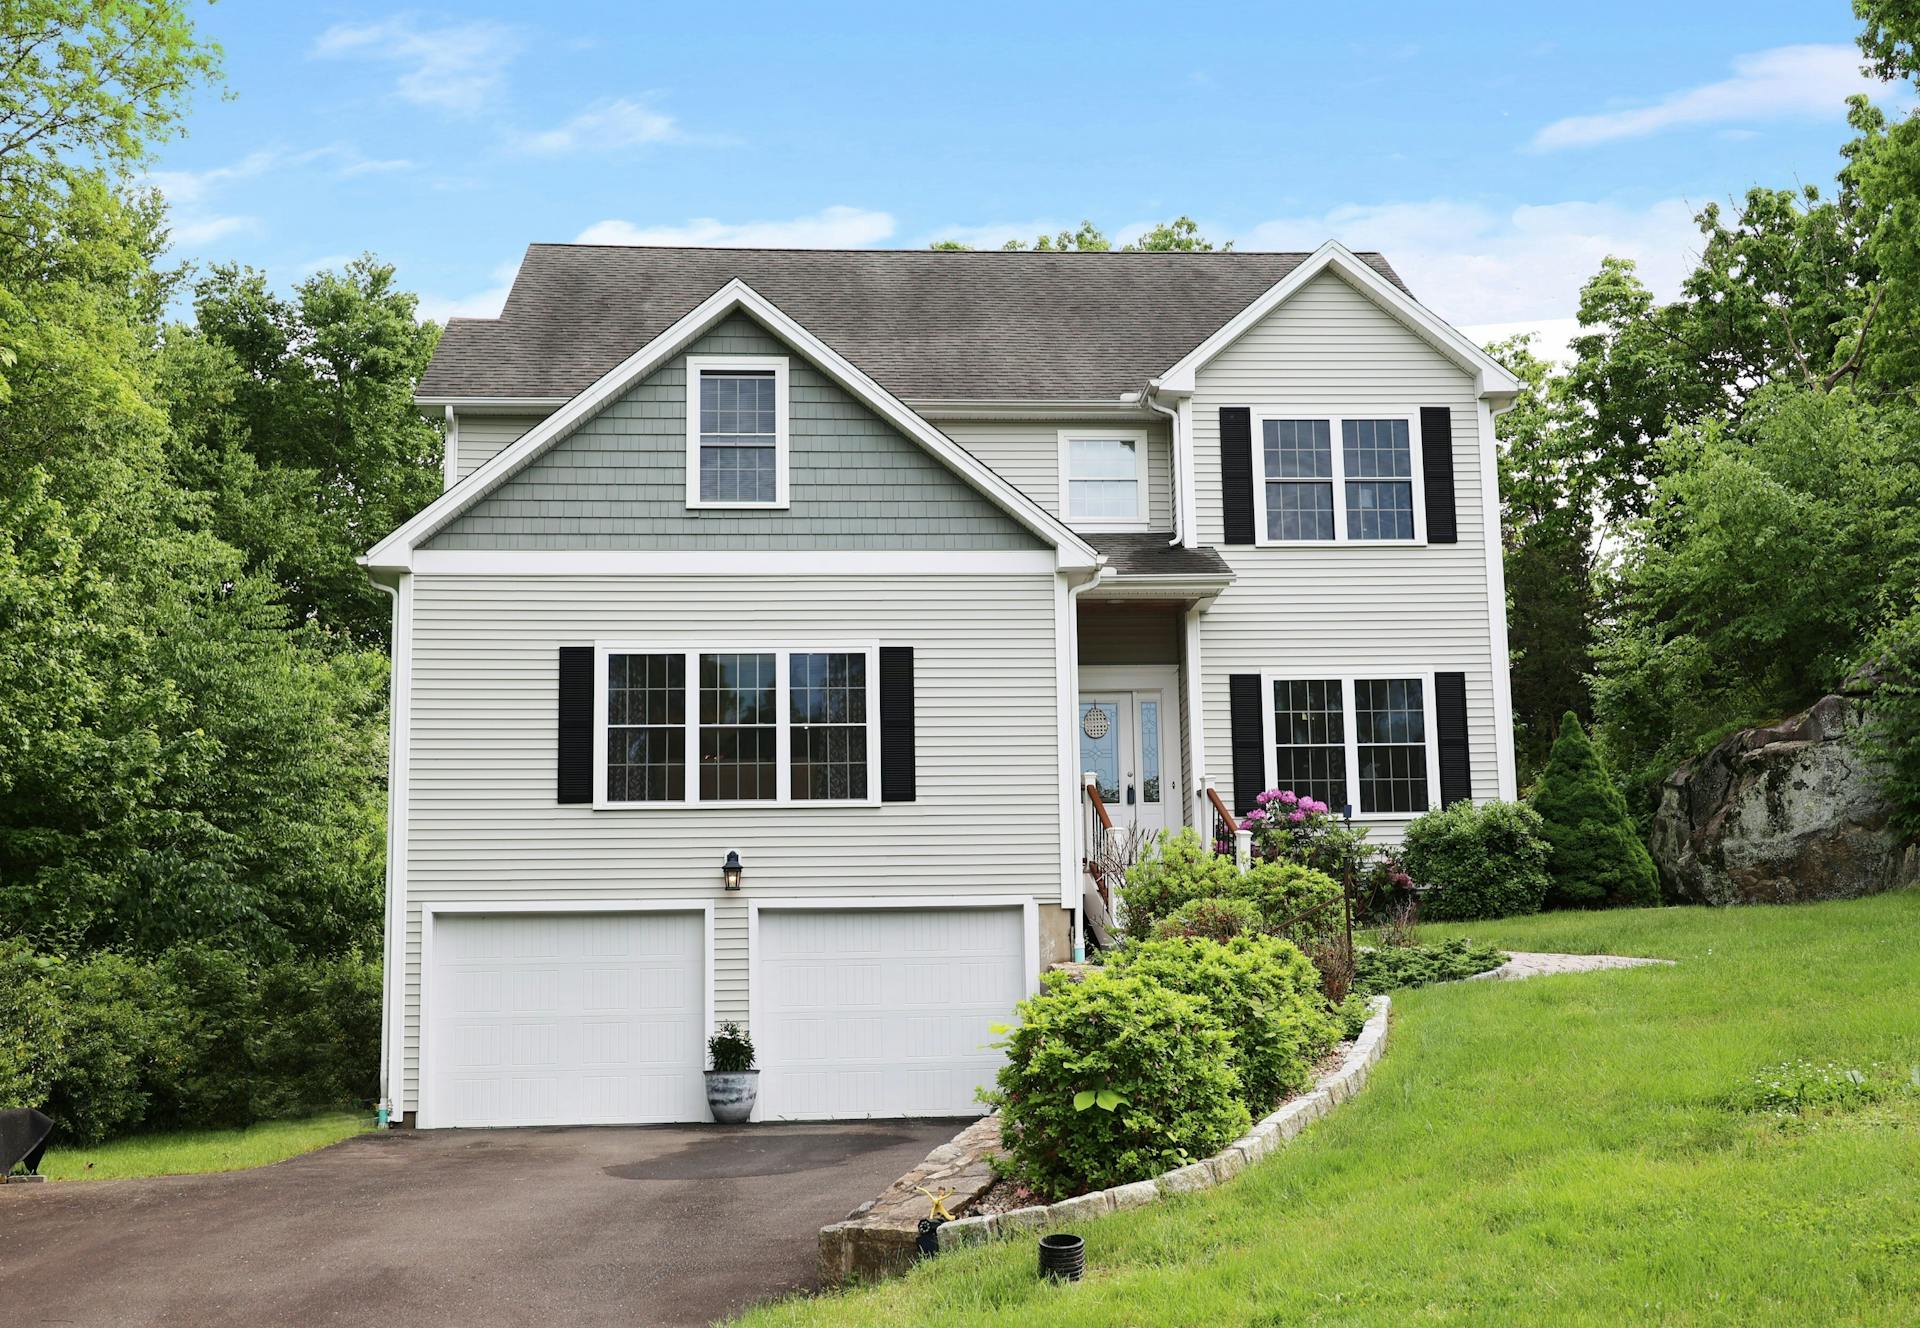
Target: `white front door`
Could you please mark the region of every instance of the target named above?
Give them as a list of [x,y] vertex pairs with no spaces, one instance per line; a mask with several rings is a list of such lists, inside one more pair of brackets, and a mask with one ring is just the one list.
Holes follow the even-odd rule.
[[1077,724],[1081,772],[1093,772],[1115,830],[1136,829],[1151,834],[1180,824],[1177,745],[1166,733],[1174,717],[1176,669],[1157,666],[1132,667],[1100,666],[1082,669]]

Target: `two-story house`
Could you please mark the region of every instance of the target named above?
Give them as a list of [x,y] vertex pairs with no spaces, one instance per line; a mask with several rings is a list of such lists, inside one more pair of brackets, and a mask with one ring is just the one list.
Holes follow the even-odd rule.
[[1383,259],[1330,244],[1312,254],[801,251],[532,246],[499,319],[452,321],[417,394],[446,424],[446,492],[363,559],[395,610],[384,1083],[393,1112],[427,1126],[704,1120],[702,1041],[723,1020],[746,1024],[760,1051],[760,1119],[962,1114],[997,1065],[991,1029],[1081,937],[1087,771],[1123,825],[1211,828],[1207,781],[1239,811],[1265,786],[1311,792],[1391,842],[1413,815],[1456,798],[1514,796],[1493,422],[1518,389],[1504,369],[1416,301]]

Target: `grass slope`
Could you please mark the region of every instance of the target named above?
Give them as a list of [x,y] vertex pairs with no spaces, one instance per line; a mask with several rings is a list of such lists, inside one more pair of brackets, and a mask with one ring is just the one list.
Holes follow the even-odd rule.
[[1453,984],[1397,994],[1389,1050],[1369,1089],[1277,1156],[1208,1194],[1087,1224],[1089,1280],[1057,1289],[1036,1280],[1032,1238],[944,1256],[900,1281],[842,1295],[770,1305],[745,1317],[756,1328],[800,1324],[1265,1325],[1644,1324],[1697,1325],[1911,1324],[1920,1298],[1920,1105],[1912,1098],[1843,1115],[1778,1121],[1722,1105],[1750,1077],[1788,1058],[1920,1065],[1920,892],[1802,907],[1650,910],[1431,927],[1428,935],[1467,934],[1512,948],[1641,954],[1677,959],[1680,965],[1503,983]]
[[300,1119],[260,1123],[243,1129],[178,1131],[137,1135],[90,1147],[50,1147],[39,1170],[51,1180],[113,1180],[246,1169],[263,1166],[324,1147],[373,1127],[371,1113],[335,1113]]

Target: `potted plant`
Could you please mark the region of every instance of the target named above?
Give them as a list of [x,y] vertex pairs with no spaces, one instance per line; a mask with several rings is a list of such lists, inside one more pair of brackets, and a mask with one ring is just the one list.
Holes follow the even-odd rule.
[[749,1120],[757,1099],[757,1082],[759,1071],[754,1067],[755,1053],[750,1037],[733,1022],[727,1022],[707,1043],[713,1068],[705,1072],[706,1095],[711,1113],[717,1123],[741,1123]]

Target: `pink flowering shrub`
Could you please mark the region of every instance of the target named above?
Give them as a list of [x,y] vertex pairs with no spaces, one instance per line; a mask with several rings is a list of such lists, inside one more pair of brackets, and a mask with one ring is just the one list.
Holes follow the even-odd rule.
[[1335,873],[1350,863],[1358,863],[1366,831],[1348,828],[1327,803],[1291,790],[1265,790],[1256,796],[1256,806],[1241,819],[1242,828],[1252,831],[1255,855],[1263,860],[1296,863]]

